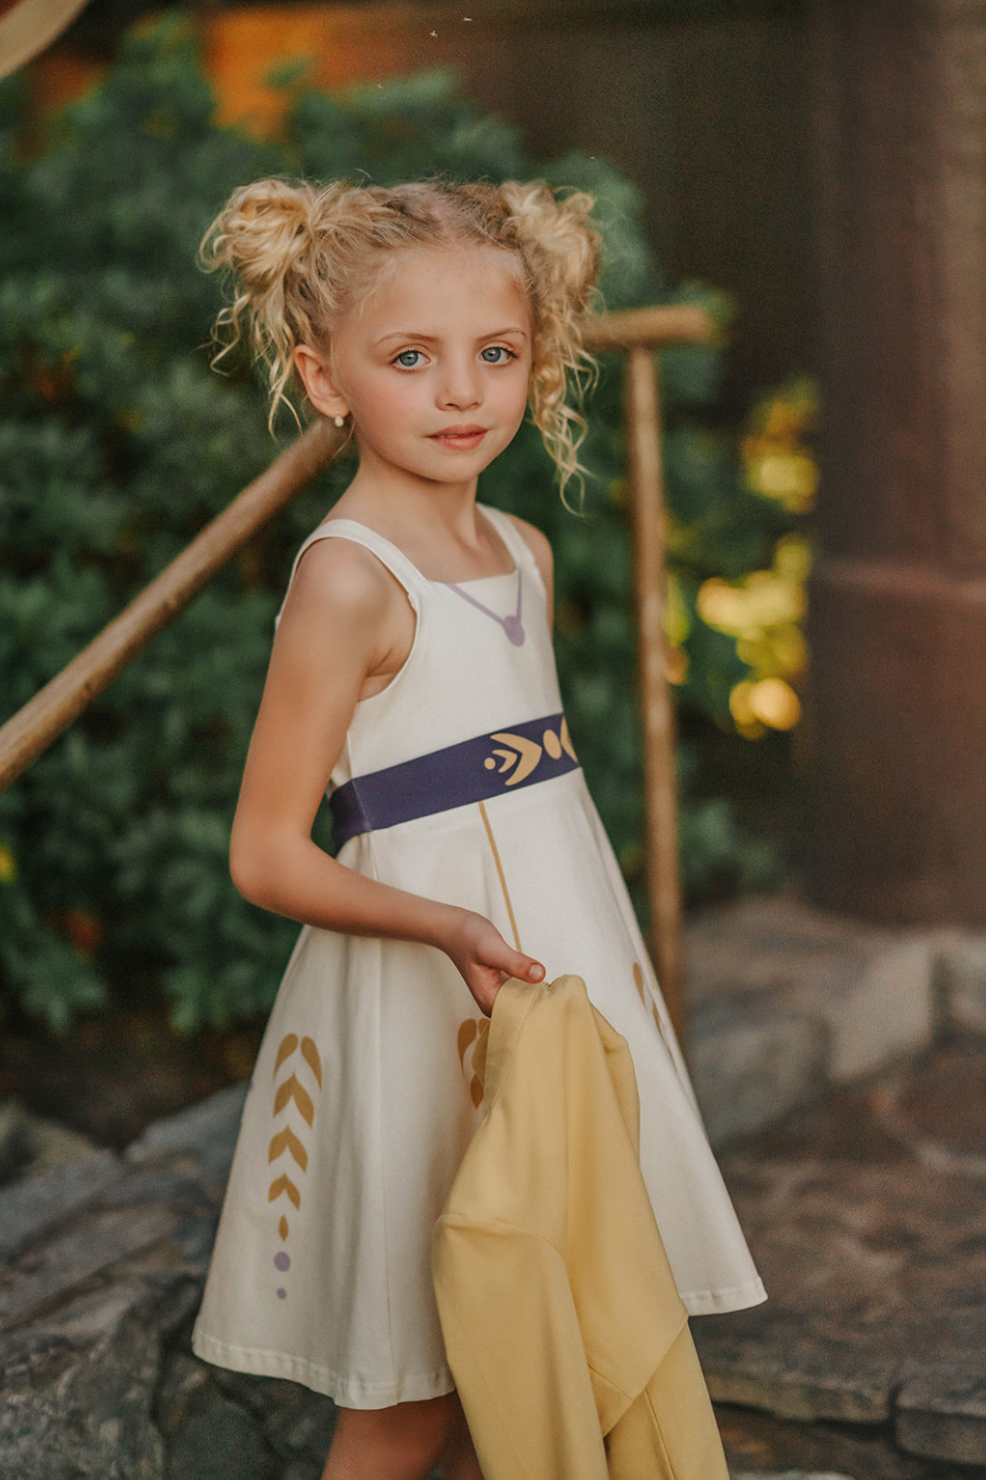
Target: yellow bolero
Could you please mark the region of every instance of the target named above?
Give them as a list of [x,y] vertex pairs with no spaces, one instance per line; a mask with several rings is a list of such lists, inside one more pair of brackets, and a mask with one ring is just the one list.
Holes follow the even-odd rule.
[[486,1480],[729,1480],[726,1464],[692,1338],[638,1165],[639,1101],[628,1044],[590,1003],[582,979],[566,976],[537,989],[509,980],[498,993],[485,1049],[485,1097],[489,1112],[464,1157],[432,1239],[433,1276],[448,1358]]

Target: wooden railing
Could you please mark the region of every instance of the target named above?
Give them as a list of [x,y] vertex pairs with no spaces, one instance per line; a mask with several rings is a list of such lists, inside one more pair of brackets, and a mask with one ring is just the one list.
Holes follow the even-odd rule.
[[[629,493],[635,552],[635,584],[639,631],[639,677],[645,775],[647,888],[653,953],[659,979],[676,1030],[684,1037],[685,1017],[682,988],[681,901],[678,862],[673,708],[666,678],[664,535],[664,509],[659,385],[653,350],[669,344],[703,340],[710,335],[711,323],[700,309],[685,305],[637,309],[596,317],[586,325],[585,344],[593,353],[622,352],[626,358],[625,403]],[[158,631],[172,621],[232,556],[340,450],[345,436],[325,420],[313,425],[194,539],[184,551],[70,663],[0,729],[0,793],[8,787],[106,689]]]

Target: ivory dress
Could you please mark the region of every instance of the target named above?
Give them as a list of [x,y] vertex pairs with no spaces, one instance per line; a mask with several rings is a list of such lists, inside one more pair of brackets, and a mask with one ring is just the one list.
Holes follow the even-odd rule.
[[[385,690],[359,703],[332,778],[330,796],[344,864],[380,881],[484,914],[519,949],[544,963],[548,980],[569,972],[585,979],[592,1002],[630,1046],[641,1104],[641,1167],[679,1291],[690,1314],[725,1312],[766,1298],[711,1152],[614,855],[589,795],[563,719],[541,575],[528,546],[507,515],[483,508],[516,563],[513,572],[454,585],[429,582],[394,545],[356,521],[333,519],[316,528],[298,554],[322,538],[346,538],[369,548],[405,589],[417,620],[409,659]],[[430,1273],[430,1234],[484,1107],[471,1056],[486,1025],[459,974],[441,950],[421,944],[347,936],[305,926],[291,955],[252,1078],[193,1347],[200,1357],[227,1368],[296,1380],[348,1407],[373,1409],[452,1391]]]

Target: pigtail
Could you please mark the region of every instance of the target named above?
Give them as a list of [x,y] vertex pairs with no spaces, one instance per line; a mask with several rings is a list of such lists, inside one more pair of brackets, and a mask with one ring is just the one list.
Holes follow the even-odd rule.
[[596,363],[582,345],[581,322],[590,307],[599,272],[600,237],[590,222],[593,198],[579,191],[559,199],[544,182],[505,182],[499,192],[508,211],[510,228],[525,261],[535,322],[531,391],[532,416],[558,469],[563,499],[568,484],[575,479],[581,496],[583,471],[577,453],[586,431],[585,417],[568,400],[569,387],[574,384],[579,401],[596,376]]
[[321,190],[272,179],[259,181],[237,190],[206,232],[199,254],[207,271],[224,270],[236,284],[235,298],[218,315],[214,332],[221,347],[212,361],[215,367],[246,336],[256,359],[267,367],[271,401],[270,426],[282,402],[297,416],[286,392],[294,373],[293,352],[298,343],[318,343],[321,336],[321,319],[325,304],[318,279],[324,276],[318,242],[330,229],[346,187],[337,184]]

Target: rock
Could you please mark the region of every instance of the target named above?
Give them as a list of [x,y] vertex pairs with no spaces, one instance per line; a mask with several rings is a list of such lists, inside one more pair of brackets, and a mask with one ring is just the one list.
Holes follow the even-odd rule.
[[26,1173],[34,1173],[97,1154],[100,1148],[88,1137],[54,1120],[30,1112],[15,1099],[0,1102],[0,1184]]
[[773,1476],[793,1471],[813,1476],[834,1474],[860,1480],[961,1480],[954,1471],[904,1452],[896,1445],[892,1425],[835,1424],[824,1420],[811,1423],[780,1420],[758,1409],[717,1405],[716,1416],[730,1471],[734,1475],[748,1473]]
[[938,989],[940,994],[942,1015],[946,1026],[954,1030],[986,1036],[986,936],[962,931],[942,931],[935,939]]
[[316,1464],[316,1476],[320,1475],[330,1446],[336,1418],[336,1408],[332,1400],[291,1381],[239,1373],[216,1368],[214,1372],[215,1381],[229,1397],[254,1413],[262,1424],[265,1438],[272,1450],[283,1460],[302,1463],[303,1469]]
[[91,1157],[99,1153],[100,1148],[90,1137],[48,1118],[31,1114],[28,1118],[28,1139],[30,1162],[28,1169],[30,1173],[71,1163],[77,1160]]
[[15,1098],[0,1102],[0,1183],[8,1181],[17,1175],[30,1157],[30,1149],[28,1139],[28,1118],[24,1107]]
[[[850,1340],[839,1345],[820,1340],[798,1323],[767,1311],[759,1317],[743,1312],[727,1317],[704,1317],[693,1327],[709,1390],[714,1402],[763,1408],[779,1418],[800,1422],[824,1419],[863,1424],[885,1423],[891,1416],[891,1393],[899,1371],[893,1352],[874,1361],[872,1352],[857,1352]],[[718,1323],[729,1321],[726,1331]]]
[[167,1440],[177,1431],[188,1415],[192,1401],[201,1390],[212,1382],[215,1370],[192,1355],[183,1345],[180,1349],[168,1353],[164,1360],[158,1388],[157,1407],[157,1420],[163,1434]]
[[168,1480],[272,1480],[277,1473],[273,1458],[265,1447],[258,1423],[246,1410],[232,1401],[211,1384],[204,1384],[187,1401],[187,1411],[175,1429],[170,1442],[166,1472]]
[[225,1189],[247,1090],[247,1085],[233,1085],[219,1091],[202,1101],[149,1127],[125,1152],[126,1160],[133,1165],[166,1160],[187,1166],[190,1172],[213,1189]]
[[844,1093],[722,1157],[724,1173],[771,1299],[762,1307],[694,1322],[693,1332],[715,1400],[757,1406],[781,1418],[896,1425],[897,1443],[907,1451],[941,1460],[986,1465],[986,1136],[986,1054],[981,1047],[952,1047],[888,1074],[876,1084]]
[[121,1173],[119,1160],[111,1151],[101,1151],[95,1155],[34,1174],[8,1187],[0,1188],[0,1262],[7,1262],[31,1242],[71,1214],[95,1200]]
[[860,946],[825,983],[805,979],[792,994],[792,1005],[817,1013],[830,1029],[829,1077],[837,1084],[859,1078],[899,1058],[930,1046],[934,1023],[934,956],[927,939],[893,938]]
[[710,1140],[715,1147],[766,1127],[797,1107],[819,1097],[826,1083],[827,1036],[823,1026],[809,1017],[784,1014],[770,998],[752,996],[739,1003],[717,1005],[695,1015],[690,1026],[690,1069]]
[[804,1017],[825,1027],[829,1036],[827,1074],[836,1083],[852,1080],[930,1044],[934,1020],[933,971],[935,956],[930,938],[907,932],[893,932],[822,912],[784,897],[751,900],[697,915],[688,928],[687,944],[689,997],[696,1012],[713,1003],[741,1002],[748,997],[768,994],[781,1014]]
[[20,1261],[17,1266],[0,1274],[0,1331],[22,1323],[68,1296],[71,1291],[125,1259],[176,1233],[180,1222],[180,1212],[164,1205],[152,1205],[148,1207],[94,1210],[86,1219]]
[[963,1364],[937,1366],[908,1380],[898,1395],[896,1409],[896,1434],[902,1447],[916,1454],[955,1461],[969,1465],[986,1466],[986,1371],[981,1351],[976,1358]]
[[158,1337],[134,1312],[133,1303],[121,1290],[114,1299],[99,1298],[81,1302],[59,1322],[43,1324],[0,1342],[0,1474],[23,1480],[53,1480],[57,1476],[78,1480],[164,1480],[164,1450],[150,1411],[158,1366]]
[[747,1471],[731,1470],[731,1480],[850,1480],[850,1477],[839,1475],[829,1472],[808,1472],[803,1470],[771,1471]]
[[[296,1459],[289,1463],[282,1473],[281,1480],[319,1480],[324,1468],[324,1458],[321,1465],[316,1460]],[[442,1480],[436,1471],[428,1480]]]

